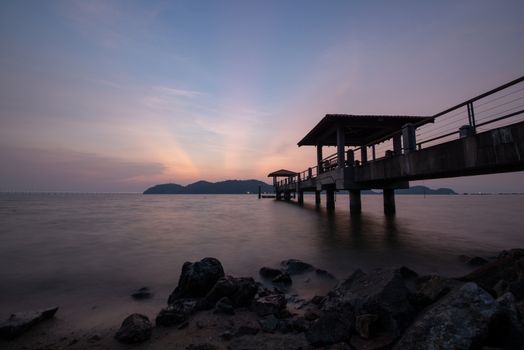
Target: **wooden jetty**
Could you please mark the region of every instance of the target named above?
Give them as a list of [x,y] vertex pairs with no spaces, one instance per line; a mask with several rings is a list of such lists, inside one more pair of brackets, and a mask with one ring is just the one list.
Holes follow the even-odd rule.
[[[379,189],[383,190],[384,211],[387,215],[395,213],[394,189],[409,188],[409,181],[507,172],[524,170],[524,91],[523,76],[508,83],[431,116],[328,114],[298,142],[298,146],[312,146],[316,148],[316,164],[301,172],[295,172],[283,169],[271,173],[277,200],[288,200],[296,196],[298,204],[303,204],[305,192],[314,192],[317,206],[321,203],[321,191],[326,193],[326,208],[335,209],[335,191],[349,191],[351,213],[361,213],[361,191],[367,189]],[[336,153],[323,158],[324,147],[336,146]]]

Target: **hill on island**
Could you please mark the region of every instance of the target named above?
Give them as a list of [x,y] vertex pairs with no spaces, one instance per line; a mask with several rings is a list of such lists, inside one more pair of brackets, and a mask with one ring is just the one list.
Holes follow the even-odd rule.
[[448,188],[444,188],[432,189],[425,186],[413,186],[408,189],[401,189],[395,190],[396,195],[397,194],[403,194],[418,195],[418,194],[425,195],[423,194],[430,195],[456,195],[457,193],[452,189]]
[[160,184],[149,188],[142,193],[146,194],[235,194],[258,193],[258,187],[261,186],[262,192],[273,192],[273,186],[261,181],[255,180],[225,180],[227,181],[216,182],[200,181],[184,186],[172,183],[166,184]]

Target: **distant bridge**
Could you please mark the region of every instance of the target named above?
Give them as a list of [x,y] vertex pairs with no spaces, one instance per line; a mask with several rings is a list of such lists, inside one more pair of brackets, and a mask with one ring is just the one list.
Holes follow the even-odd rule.
[[[328,114],[299,142],[297,146],[316,146],[317,164],[299,173],[283,169],[269,174],[273,181],[277,200],[290,200],[292,195],[296,197],[299,204],[303,204],[303,192],[315,192],[315,204],[320,205],[321,191],[325,191],[327,209],[335,209],[335,191],[346,190],[350,192],[350,208],[352,213],[361,213],[360,191],[366,189],[383,189],[384,212],[392,215],[395,211],[394,189],[409,188],[409,181],[519,171],[524,170],[524,76],[512,81],[431,116],[399,116]],[[322,149],[327,146],[335,146],[338,152],[324,158]]]

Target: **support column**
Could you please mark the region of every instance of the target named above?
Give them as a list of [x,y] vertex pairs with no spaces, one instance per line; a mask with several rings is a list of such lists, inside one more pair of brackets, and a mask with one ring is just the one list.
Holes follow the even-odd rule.
[[335,191],[333,190],[326,190],[326,208],[329,210],[333,210],[335,207]]
[[258,199],[261,199],[261,186],[258,186]]
[[384,212],[387,215],[391,215],[395,214],[396,209],[395,206],[395,202],[394,189],[383,189]]
[[317,150],[317,174],[318,174],[322,173],[322,161],[323,157],[322,152],[322,145],[318,145],[316,146]]
[[345,145],[345,137],[344,128],[342,127],[338,127],[337,130],[337,166],[342,169],[345,165],[345,151],[344,153]]
[[321,203],[321,191],[316,190],[315,193],[315,203],[318,207]]
[[402,139],[404,152],[405,154],[416,150],[416,139],[415,128],[412,123],[408,123],[402,126]]
[[399,155],[402,153],[402,149],[401,136],[400,134],[397,134],[393,136],[393,151],[395,155]]
[[347,152],[347,160],[348,166],[353,167],[354,165],[354,151],[350,149]]
[[363,145],[361,147],[361,164],[363,164],[367,162],[367,146]]
[[372,160],[376,160],[376,152],[375,145],[372,145]]
[[300,205],[304,204],[304,192],[302,191],[297,191],[297,203]]
[[282,198],[282,192],[280,191],[276,191],[276,200],[281,200]]
[[284,200],[286,201],[290,201],[291,197],[291,195],[290,191],[285,191],[284,194]]
[[361,190],[356,189],[358,190],[350,190],[350,213],[353,214],[360,214],[361,212]]

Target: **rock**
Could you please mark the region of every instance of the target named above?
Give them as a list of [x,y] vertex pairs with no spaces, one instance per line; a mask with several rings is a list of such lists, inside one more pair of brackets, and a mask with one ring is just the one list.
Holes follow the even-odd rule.
[[185,348],[187,349],[185,350],[217,350],[221,349],[217,346],[213,344],[207,343],[204,343],[200,344],[191,344]]
[[172,304],[165,308],[160,311],[156,318],[156,326],[173,326],[178,325],[186,321],[191,314],[194,313],[196,306],[196,301],[192,299],[177,299]]
[[521,278],[516,281],[511,282],[509,286],[509,291],[519,300],[524,299],[524,278]]
[[351,332],[352,323],[350,319],[345,318],[341,313],[335,312],[326,312],[310,326],[306,333],[306,340],[312,345],[316,347],[330,345],[349,340]]
[[291,275],[299,274],[307,272],[314,270],[314,268],[312,265],[297,259],[290,259],[286,260],[284,260],[281,264],[284,268],[285,272]]
[[176,299],[187,298],[197,298],[204,297],[213,287],[218,280],[222,277],[224,277],[224,270],[219,260],[209,257],[193,263],[189,262],[184,262],[178,284],[176,288],[169,297],[168,304],[172,304]]
[[142,300],[150,298],[154,295],[153,294],[150,290],[150,289],[146,287],[142,287],[132,293],[131,295],[134,299],[138,300]]
[[243,277],[238,278],[230,276],[226,276],[219,279],[206,296],[199,302],[198,307],[200,309],[208,309],[214,307],[217,301],[225,297],[230,298],[233,307],[246,307],[250,305],[259,289],[259,285],[255,282],[253,278]]
[[474,267],[478,267],[488,263],[488,260],[485,259],[481,257],[474,257],[470,259],[467,262],[468,265]]
[[293,331],[298,332],[302,332],[306,331],[309,327],[309,322],[304,318],[306,317],[297,317],[291,320],[291,327]]
[[8,339],[12,339],[22,334],[35,325],[40,322],[52,318],[56,313],[59,307],[52,307],[45,309],[34,311],[11,314],[9,318],[4,322],[0,324],[0,338]]
[[498,281],[493,288],[498,298],[499,297],[503,295],[507,292],[508,292],[510,287],[509,283],[503,280]]
[[255,335],[260,332],[260,328],[250,325],[241,325],[235,333],[235,337],[240,337],[246,335]]
[[350,346],[346,343],[342,342],[340,343],[334,344],[330,346],[326,347],[325,346],[325,350],[352,350]]
[[189,322],[188,321],[184,321],[184,322],[178,325],[177,329],[184,329],[188,327],[189,326]]
[[278,329],[279,325],[279,320],[273,315],[269,315],[267,316],[262,318],[258,320],[260,326],[263,332],[272,333],[276,331]]
[[282,309],[284,309],[287,303],[284,295],[280,294],[274,294],[263,297],[257,298],[253,303],[253,310],[260,316],[265,316],[276,313]]
[[286,308],[282,308],[284,309],[281,309],[277,312],[274,315],[279,319],[286,319],[294,316],[293,315],[287,308]]
[[90,336],[87,341],[89,343],[95,343],[99,342],[102,338],[98,335],[97,334]]
[[320,306],[323,302],[325,298],[326,297],[316,295],[316,296],[313,297],[310,302],[315,305]]
[[374,314],[364,314],[356,316],[355,321],[355,329],[360,336],[367,339],[374,337],[377,332],[379,316]]
[[489,334],[487,345],[499,347],[505,349],[513,349],[524,348],[524,326],[520,321],[514,296],[509,291],[496,300],[497,310],[490,323]]
[[115,338],[119,341],[123,343],[131,344],[136,343],[141,343],[151,338],[152,332],[152,325],[150,321],[146,316],[139,314],[135,313],[127,317],[123,322],[120,328],[115,335]]
[[232,315],[235,313],[234,308],[231,301],[228,297],[223,297],[216,303],[215,308],[215,313],[225,314]]
[[279,269],[275,269],[267,267],[262,267],[259,271],[260,276],[261,276],[264,278],[272,279],[281,274],[283,272]]
[[290,285],[292,284],[292,280],[289,274],[287,273],[282,273],[272,279],[272,282],[275,283],[285,285]]
[[221,332],[220,336],[222,339],[227,340],[231,340],[233,337],[233,333],[230,331],[226,331],[222,333]]
[[[396,335],[387,333],[385,334],[379,335],[372,339],[365,339],[359,336],[353,336],[350,342],[351,346],[356,350],[382,350],[391,349],[392,344],[396,341],[397,337]],[[427,350],[425,349],[419,349],[422,350]]]
[[311,350],[302,334],[262,333],[261,333],[247,337],[235,337],[228,345],[228,349],[233,350],[277,350]]
[[316,269],[315,271],[318,276],[329,279],[336,279],[336,277],[327,271],[322,269]]
[[427,276],[419,280],[416,294],[415,299],[420,309],[436,301],[448,293],[452,289],[464,283],[455,280],[440,276]]
[[314,311],[310,309],[306,311],[304,315],[305,319],[309,321],[313,321],[319,318],[319,316],[318,312]]
[[461,280],[474,282],[487,291],[491,291],[498,281],[504,280],[511,284],[512,283],[524,277],[524,250],[520,249],[515,249],[500,255],[498,259],[490,262],[480,267],[469,274],[461,278]]
[[453,290],[422,313],[414,323],[409,327],[396,345],[394,349],[468,349],[480,346],[487,334],[490,322],[497,310],[497,306],[491,295],[474,283],[467,283],[462,286]]

